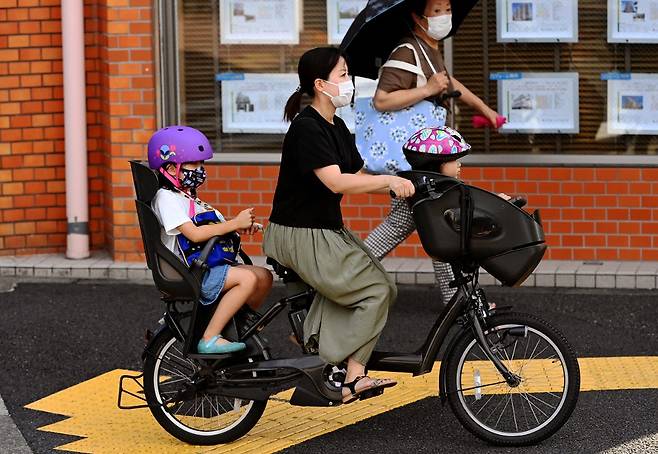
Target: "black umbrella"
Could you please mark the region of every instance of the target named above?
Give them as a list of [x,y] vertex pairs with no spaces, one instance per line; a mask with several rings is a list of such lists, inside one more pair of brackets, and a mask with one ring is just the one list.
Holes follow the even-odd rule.
[[[407,14],[405,6],[406,0],[369,0],[366,6],[355,19],[345,36],[340,46],[348,58],[351,75],[373,79],[377,78],[379,67],[385,62],[389,55],[402,38],[410,33],[410,26],[406,21]],[[454,35],[465,18],[478,0],[451,0],[452,18],[452,30],[448,36]]]

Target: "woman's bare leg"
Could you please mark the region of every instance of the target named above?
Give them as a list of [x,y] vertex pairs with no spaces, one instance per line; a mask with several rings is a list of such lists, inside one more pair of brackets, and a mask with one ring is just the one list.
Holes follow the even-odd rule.
[[[359,377],[365,376],[365,366],[351,357],[347,361],[347,369],[345,383],[351,383]],[[392,386],[397,383],[393,380],[384,378],[376,380],[367,377],[360,380],[354,385],[354,389],[357,394],[364,390],[385,384]],[[351,395],[351,390],[344,386],[342,393],[344,400]]]

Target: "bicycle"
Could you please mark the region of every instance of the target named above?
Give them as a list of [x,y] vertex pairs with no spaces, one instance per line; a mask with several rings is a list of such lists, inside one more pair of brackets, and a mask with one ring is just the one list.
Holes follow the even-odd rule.
[[[413,181],[418,191],[409,199],[423,247],[430,256],[452,263],[457,292],[437,318],[423,345],[415,352],[374,352],[367,366],[368,370],[411,373],[415,376],[430,373],[442,345],[447,345],[439,372],[439,395],[442,402],[448,402],[460,423],[475,436],[495,445],[518,446],[535,444],[549,437],[561,428],[575,408],[579,393],[580,374],[576,355],[564,336],[550,324],[533,315],[513,312],[508,308],[491,308],[477,279],[480,265],[505,285],[519,286],[540,262],[546,248],[538,210],[531,214],[493,194],[436,173],[410,171],[399,174]],[[137,197],[136,204],[148,265],[167,309],[157,332],[149,335],[143,355],[144,374],[121,376],[117,406],[124,408],[148,407],[159,424],[174,437],[191,444],[209,445],[231,442],[245,435],[255,426],[273,395],[294,387],[290,405],[331,407],[342,404],[341,385],[346,375],[343,368],[325,363],[303,340],[303,321],[316,293],[294,271],[268,258],[268,262],[287,287],[288,294],[262,314],[243,308],[233,319],[225,334],[247,344],[247,351],[230,355],[202,355],[193,351],[211,310],[197,303],[205,259],[214,241],[210,240],[199,258],[189,269],[160,242],[160,226],[149,205],[158,187],[154,172],[136,160],[131,162]],[[292,331],[304,354],[300,357],[275,359],[259,332],[287,307]],[[143,378],[143,395],[127,391],[123,382]],[[123,405],[124,393],[147,401],[144,405]],[[243,262],[252,263],[247,255],[241,253]],[[448,336],[455,324],[458,332]],[[511,200],[520,206],[525,200]]]

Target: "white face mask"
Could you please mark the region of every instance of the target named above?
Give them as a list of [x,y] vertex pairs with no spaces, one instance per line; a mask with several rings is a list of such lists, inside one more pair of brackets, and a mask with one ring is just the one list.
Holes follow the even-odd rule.
[[444,15],[425,17],[428,21],[428,28],[426,29],[423,28],[430,37],[438,41],[445,38],[450,32],[452,28],[452,14],[448,14]]
[[326,91],[322,91],[322,93],[330,97],[332,103],[336,108],[340,108],[349,105],[354,92],[354,86],[351,80],[349,80],[338,84],[328,81],[324,81],[330,84],[338,86],[339,94],[335,96],[330,94]]

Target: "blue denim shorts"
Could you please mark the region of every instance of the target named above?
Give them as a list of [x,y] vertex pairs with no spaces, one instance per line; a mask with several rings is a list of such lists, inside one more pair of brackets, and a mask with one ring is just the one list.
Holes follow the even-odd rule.
[[213,267],[205,274],[202,282],[200,303],[204,305],[208,305],[214,303],[217,299],[222,291],[224,286],[230,265],[225,264]]

